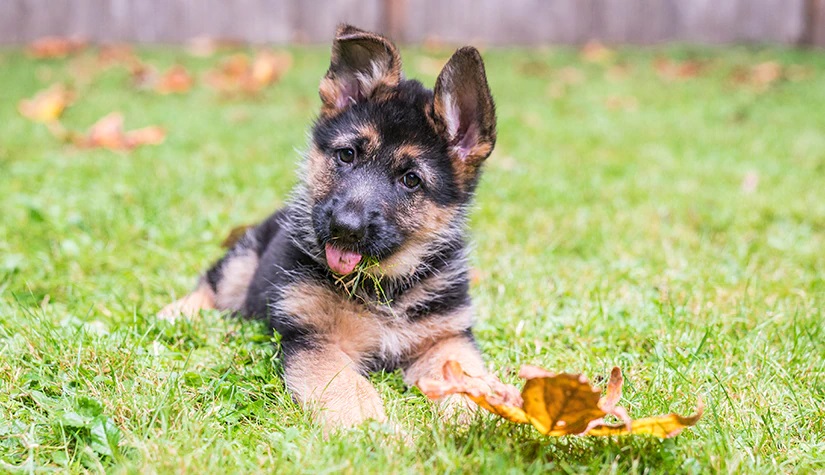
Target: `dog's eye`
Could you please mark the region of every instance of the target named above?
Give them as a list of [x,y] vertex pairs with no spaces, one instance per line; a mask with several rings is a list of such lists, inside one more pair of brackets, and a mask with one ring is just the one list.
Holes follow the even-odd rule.
[[342,162],[347,163],[352,163],[356,157],[356,153],[354,149],[350,148],[342,148],[335,151],[336,158]]
[[421,183],[421,179],[418,175],[412,172],[408,172],[402,177],[401,181],[406,187],[410,189],[414,189],[418,187]]

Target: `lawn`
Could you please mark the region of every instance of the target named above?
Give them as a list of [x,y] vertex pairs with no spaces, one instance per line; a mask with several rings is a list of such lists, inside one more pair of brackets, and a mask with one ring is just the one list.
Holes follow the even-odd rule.
[[[625,369],[624,404],[633,416],[692,411],[700,396],[707,406],[704,419],[675,439],[543,437],[528,426],[515,426],[481,413],[468,428],[441,421],[423,394],[403,386],[399,373],[373,376],[390,414],[409,436],[407,443],[376,423],[326,438],[290,399],[281,380],[278,340],[257,323],[227,319],[214,312],[195,320],[170,323],[157,319],[156,311],[191,288],[198,273],[221,254],[220,242],[231,228],[258,220],[285,202],[318,100],[316,87],[329,62],[327,48],[292,49],[293,65],[282,80],[257,97],[223,97],[199,81],[190,93],[166,96],[133,88],[125,69],[96,67],[94,50],[63,60],[33,60],[19,50],[0,50],[0,472],[90,471],[185,473],[285,472],[406,473],[598,472],[602,473],[825,472],[825,53],[776,49],[670,47],[582,53],[572,49],[484,51],[499,116],[499,141],[480,186],[471,225],[478,341],[491,367],[510,383],[523,363],[602,379],[615,364]],[[67,128],[82,130],[110,111],[124,112],[127,129],[159,124],[169,132],[164,143],[127,152],[83,149],[60,143],[43,127],[19,116],[16,103],[57,82],[73,83],[78,97],[63,117]],[[199,58],[177,49],[143,49],[139,56],[160,68],[178,62],[200,75],[222,56]],[[446,50],[405,50],[406,73],[432,85]]]

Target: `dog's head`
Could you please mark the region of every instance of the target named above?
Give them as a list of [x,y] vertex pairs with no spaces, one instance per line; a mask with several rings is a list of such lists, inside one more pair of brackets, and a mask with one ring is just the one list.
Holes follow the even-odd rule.
[[382,274],[400,276],[413,272],[427,252],[433,251],[433,244],[460,237],[466,217],[466,209],[477,183],[482,163],[492,152],[496,139],[494,103],[489,90],[481,56],[475,48],[465,47],[456,51],[440,73],[432,92],[416,81],[404,79],[401,70],[401,60],[395,45],[383,37],[347,25],[339,27],[332,49],[331,65],[320,85],[322,110],[314,126],[306,163],[304,185],[314,238],[330,269],[339,274],[349,274],[363,260],[368,258],[379,263]]

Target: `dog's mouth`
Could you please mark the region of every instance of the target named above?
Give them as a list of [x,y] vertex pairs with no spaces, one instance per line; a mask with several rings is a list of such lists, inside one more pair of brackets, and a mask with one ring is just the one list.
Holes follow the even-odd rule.
[[338,248],[333,246],[329,242],[325,246],[326,261],[330,269],[334,272],[341,275],[346,275],[352,273],[361,261],[363,256],[358,253]]

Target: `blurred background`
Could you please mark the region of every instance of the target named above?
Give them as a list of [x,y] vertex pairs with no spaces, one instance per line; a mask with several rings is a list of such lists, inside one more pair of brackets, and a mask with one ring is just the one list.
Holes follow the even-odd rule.
[[0,0],[0,44],[24,43],[45,36],[75,36],[97,42],[182,43],[200,36],[255,43],[327,43],[337,22],[351,22],[363,28],[387,33],[397,41],[413,43],[432,41],[503,45],[574,44],[593,39],[614,43],[647,44],[678,42],[709,44],[746,42],[825,46],[825,0],[515,0],[507,2],[492,0],[190,0]]

